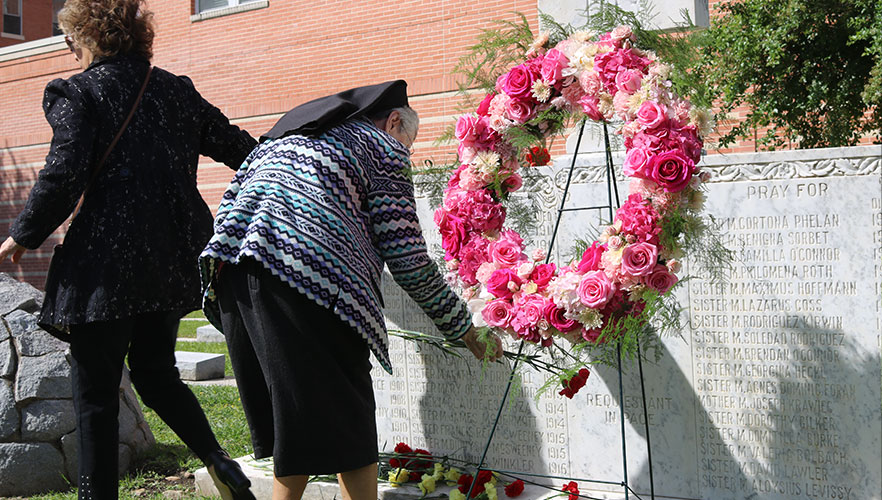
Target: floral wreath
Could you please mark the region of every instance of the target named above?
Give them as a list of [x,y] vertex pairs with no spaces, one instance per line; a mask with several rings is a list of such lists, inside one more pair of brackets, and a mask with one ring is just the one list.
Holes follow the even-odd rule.
[[[524,61],[496,79],[495,90],[486,95],[475,112],[458,117],[455,127],[459,164],[446,186],[442,203],[433,216],[441,234],[449,280],[460,286],[473,314],[473,323],[546,348],[558,337],[579,345],[597,345],[622,335],[622,319],[643,315],[648,303],[669,292],[678,281],[683,253],[681,242],[690,217],[697,218],[704,199],[700,186],[709,177],[696,166],[702,152],[703,138],[710,131],[710,115],[676,94],[669,78],[671,67],[657,60],[654,54],[634,47],[635,37],[630,27],[621,26],[595,39],[585,32],[576,32],[550,48],[548,35],[541,35],[532,45]],[[528,255],[518,232],[504,228],[506,209],[503,202],[523,185],[519,167],[546,163],[550,160],[545,149],[535,146],[523,155],[511,138],[526,133],[539,143],[563,128],[563,124],[583,117],[605,123],[617,118],[624,122],[620,129],[627,152],[623,164],[624,175],[630,177],[629,196],[615,214],[614,220],[578,259],[564,266],[547,262],[545,251],[537,249]],[[584,384],[585,372],[572,371],[575,380],[565,381],[561,394],[570,397]]]

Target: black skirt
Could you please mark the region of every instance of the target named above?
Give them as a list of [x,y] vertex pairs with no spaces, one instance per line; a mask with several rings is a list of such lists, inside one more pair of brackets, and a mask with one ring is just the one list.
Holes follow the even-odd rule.
[[377,462],[378,452],[374,397],[370,372],[370,349],[360,334],[329,310],[311,300],[253,260],[244,259],[239,265],[225,264],[221,270],[216,289],[222,322],[239,391],[250,430],[256,459],[273,456],[275,476],[330,474],[349,471]]

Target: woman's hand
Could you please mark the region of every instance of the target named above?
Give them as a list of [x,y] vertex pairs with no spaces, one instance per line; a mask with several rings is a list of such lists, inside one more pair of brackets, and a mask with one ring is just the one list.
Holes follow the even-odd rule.
[[13,263],[18,263],[21,257],[27,249],[15,242],[10,235],[0,246],[0,263],[4,262],[8,256]]
[[465,343],[474,356],[480,360],[486,360],[491,362],[495,361],[503,356],[503,350],[501,340],[496,334],[490,334],[487,339],[496,344],[495,348],[488,354],[487,346],[482,340],[478,338],[478,331],[473,325],[462,338]]

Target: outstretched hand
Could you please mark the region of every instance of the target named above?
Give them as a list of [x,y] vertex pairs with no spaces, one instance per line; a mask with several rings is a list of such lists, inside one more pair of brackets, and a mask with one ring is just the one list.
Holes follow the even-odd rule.
[[21,257],[27,249],[15,242],[10,235],[0,246],[0,264],[9,257],[13,263],[18,263]]
[[468,348],[477,359],[482,360],[486,360],[491,362],[495,361],[503,356],[503,350],[501,340],[497,335],[491,334],[487,337],[487,341],[493,342],[495,344],[488,353],[487,344],[483,340],[478,338],[478,331],[473,325],[462,338]]

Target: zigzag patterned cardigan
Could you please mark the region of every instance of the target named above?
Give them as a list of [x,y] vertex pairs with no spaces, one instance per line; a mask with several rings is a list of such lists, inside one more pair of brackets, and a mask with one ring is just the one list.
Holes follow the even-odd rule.
[[262,143],[249,155],[224,194],[215,221],[215,233],[200,257],[204,292],[203,303],[206,316],[220,330],[216,298],[211,283],[220,262],[236,263],[244,256],[260,262],[275,275],[311,299],[333,311],[365,339],[382,367],[392,373],[379,283],[385,262],[394,278],[449,339],[463,336],[471,324],[466,305],[451,291],[427,253],[416,212],[407,151],[398,141],[367,122],[353,121],[336,127],[317,138],[293,135]]

